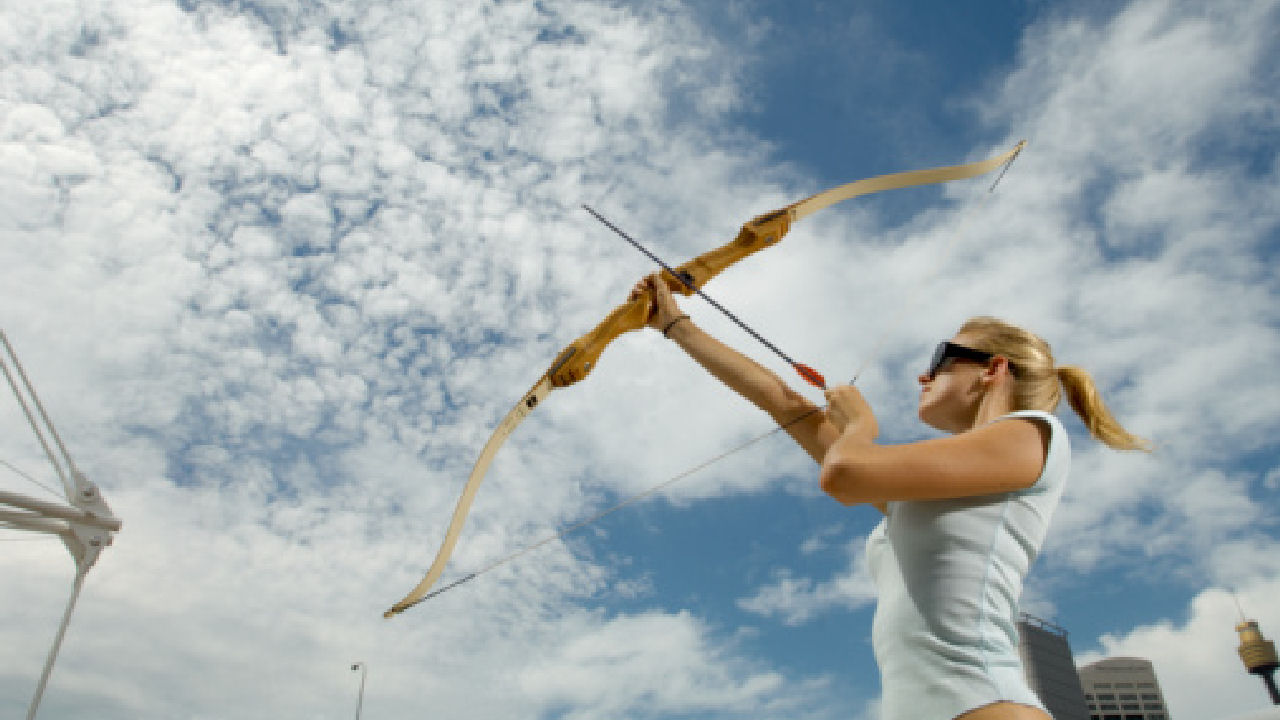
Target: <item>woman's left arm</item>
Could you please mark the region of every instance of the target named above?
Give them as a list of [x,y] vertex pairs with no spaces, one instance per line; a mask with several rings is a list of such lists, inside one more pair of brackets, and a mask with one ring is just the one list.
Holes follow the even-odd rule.
[[1028,488],[1040,477],[1048,449],[1049,429],[1046,424],[1030,418],[1010,418],[966,432],[909,444],[875,445],[877,430],[874,415],[857,389],[846,385],[829,391],[830,414],[842,431],[824,458],[820,478],[823,490],[845,505],[905,500],[930,500],[986,495]]

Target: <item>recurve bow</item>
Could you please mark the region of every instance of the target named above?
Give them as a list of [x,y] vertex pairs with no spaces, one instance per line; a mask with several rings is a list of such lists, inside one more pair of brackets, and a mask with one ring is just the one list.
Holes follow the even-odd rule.
[[[619,305],[593,329],[570,344],[558,354],[545,373],[501,421],[483,448],[461,493],[442,544],[422,581],[407,595],[383,614],[389,618],[422,601],[442,574],[457,542],[477,491],[497,452],[520,423],[556,388],[566,387],[582,380],[594,369],[603,350],[621,334],[644,328],[653,309],[650,295],[641,295]],[[673,293],[689,295],[732,265],[757,252],[778,243],[794,223],[826,207],[859,196],[890,190],[970,178],[987,173],[1012,161],[1026,144],[1022,141],[1009,151],[979,162],[878,176],[849,183],[817,194],[769,213],[758,216],[743,225],[735,239],[723,246],[707,252],[675,268],[684,278],[683,282],[664,270],[660,276]],[[467,576],[454,583],[464,582],[472,576]]]

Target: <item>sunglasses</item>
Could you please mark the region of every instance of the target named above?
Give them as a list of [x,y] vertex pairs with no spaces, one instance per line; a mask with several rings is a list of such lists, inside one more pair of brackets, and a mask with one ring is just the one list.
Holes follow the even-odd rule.
[[[967,347],[944,340],[937,345],[925,376],[931,381],[954,360],[967,360],[984,364],[997,355],[995,354]],[[1011,374],[1015,371],[1011,363],[1009,367]]]

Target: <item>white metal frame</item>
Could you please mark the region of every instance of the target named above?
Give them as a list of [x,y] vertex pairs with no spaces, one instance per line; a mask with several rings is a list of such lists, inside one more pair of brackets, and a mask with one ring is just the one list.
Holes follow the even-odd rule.
[[4,332],[0,330],[0,341],[5,352],[0,357],[0,368],[39,443],[61,482],[68,505],[32,498],[16,493],[0,490],[0,528],[53,534],[61,539],[75,561],[76,571],[71,595],[49,652],[27,715],[27,720],[34,719],[87,573],[96,562],[102,550],[113,542],[113,533],[121,530],[121,521],[115,517],[96,486],[77,468],[41,403]]

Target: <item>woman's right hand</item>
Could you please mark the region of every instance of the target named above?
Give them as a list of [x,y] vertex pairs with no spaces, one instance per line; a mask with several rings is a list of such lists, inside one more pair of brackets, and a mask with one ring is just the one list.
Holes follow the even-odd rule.
[[632,300],[649,293],[654,304],[654,308],[647,322],[648,326],[660,331],[668,326],[677,318],[683,314],[666,283],[662,280],[659,272],[641,279],[633,288],[627,300]]

